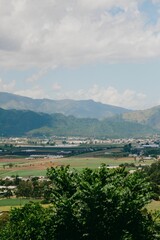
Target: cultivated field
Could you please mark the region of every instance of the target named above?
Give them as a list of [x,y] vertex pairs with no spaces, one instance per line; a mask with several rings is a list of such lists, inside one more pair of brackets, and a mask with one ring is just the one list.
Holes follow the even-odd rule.
[[0,211],[8,211],[13,207],[21,207],[27,203],[29,203],[31,201],[35,202],[39,202],[40,200],[31,199],[23,198],[12,198],[8,199],[4,198],[6,199],[0,199]]
[[135,161],[134,158],[128,157],[118,158],[104,157],[106,158],[98,157],[86,157],[82,156],[84,157],[71,157],[58,159],[56,158],[42,158],[34,159],[16,158],[0,158],[0,178],[2,178],[8,176],[16,175],[24,177],[33,176],[43,176],[46,174],[46,170],[47,168],[59,166],[64,165],[69,165],[74,168],[80,170],[87,167],[90,168],[97,168],[103,163],[111,167],[114,166],[118,166],[121,164],[127,163],[129,164],[133,163],[136,165],[140,165],[138,164],[145,165],[143,164],[148,165],[154,162],[153,160],[147,160],[141,163]]
[[[111,167],[118,166],[121,164],[126,164],[124,163],[139,165],[139,164],[144,165],[149,165],[155,161],[153,160],[145,160],[144,162],[140,163],[133,158],[131,157],[116,158],[106,157],[93,157],[82,155],[84,156],[70,157],[58,159],[56,158],[44,158],[30,159],[24,158],[6,157],[0,158],[0,178],[2,178],[8,176],[15,176],[17,175],[22,177],[35,176],[44,176],[46,173],[47,168],[65,165],[69,165],[74,168],[80,170],[87,167],[90,168],[97,168],[103,163]],[[0,199],[0,211],[8,211],[13,207],[19,207],[30,201],[30,199],[16,199],[12,198],[10,199]],[[160,209],[160,202],[158,201],[154,201],[146,207],[150,210],[156,210]],[[134,168],[129,168],[132,169]]]

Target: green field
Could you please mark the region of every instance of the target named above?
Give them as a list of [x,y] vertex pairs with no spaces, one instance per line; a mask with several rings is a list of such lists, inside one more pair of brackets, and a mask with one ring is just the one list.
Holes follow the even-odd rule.
[[7,199],[0,199],[0,206],[18,206],[23,205],[31,201],[38,202],[41,200],[30,199],[24,198],[9,198]]
[[13,207],[20,207],[31,201],[34,202],[40,202],[40,200],[33,199],[21,198],[12,198],[8,199],[0,199],[0,211],[8,211]]
[[[17,163],[16,158],[14,163],[14,159],[12,159],[12,163],[15,164],[16,162],[17,166],[15,167],[9,167],[3,168],[2,163],[0,166],[0,178],[6,177],[7,176],[18,175],[22,177],[35,176],[44,176],[46,173],[46,169],[51,166],[55,166],[53,167],[64,165],[69,165],[74,168],[80,170],[84,168],[97,168],[103,163],[110,167],[113,166],[118,166],[121,164],[127,163],[129,164],[133,163],[136,165],[149,165],[155,161],[151,160],[145,160],[147,161],[141,163],[134,161],[134,159],[130,157],[117,158],[105,157],[83,157],[80,156],[76,157],[72,157],[57,159],[53,159],[30,160],[28,163],[28,160],[24,161],[24,159],[20,162]],[[4,160],[3,159],[3,164],[5,164]]]
[[137,164],[144,164],[149,165],[154,162],[152,161],[154,160],[148,160],[142,163],[135,162],[133,158],[129,157],[117,158],[111,158],[93,157],[84,158],[80,157],[69,157],[71,158],[66,158],[60,159],[56,162],[60,165],[70,165],[70,166],[78,169],[81,168],[89,167],[90,168],[96,168],[100,166],[103,163],[109,166],[118,166],[123,163],[123,164],[126,163],[130,164],[133,163],[136,165]]
[[21,177],[37,176],[45,176],[46,174],[46,170],[10,170],[6,171],[0,171],[0,178],[2,178],[8,176],[14,176],[12,175],[16,176],[17,175]]

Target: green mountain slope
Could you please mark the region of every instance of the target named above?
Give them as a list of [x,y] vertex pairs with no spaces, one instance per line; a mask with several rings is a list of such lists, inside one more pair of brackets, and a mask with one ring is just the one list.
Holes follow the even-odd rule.
[[95,102],[92,100],[72,100],[68,99],[62,100],[39,99],[34,99],[17,95],[9,93],[1,92],[0,93],[0,108],[7,109],[26,110],[30,110],[36,112],[42,112],[50,114],[55,113],[61,113],[67,116],[72,115],[76,117],[83,118],[95,118],[102,119],[107,118],[113,116],[117,114],[121,114],[127,112],[131,111],[130,110],[110,105],[99,103],[101,102]]
[[135,122],[148,125],[156,129],[160,129],[160,106],[158,106],[145,110],[135,111],[123,114],[123,119],[129,121]]
[[36,113],[31,111],[27,111],[21,110],[23,111],[13,110],[8,110],[0,109],[0,136],[20,136],[24,135],[29,131],[33,129],[38,128],[45,126],[51,127],[52,126],[51,121],[52,123],[52,117],[49,115],[41,113]]
[[41,113],[36,113],[31,111],[19,110],[6,110],[0,109],[0,136],[22,136],[26,135],[31,136],[44,136],[42,135],[51,136],[55,135],[60,136],[66,136],[103,137],[118,137],[122,138],[125,137],[137,137],[154,134],[157,131],[146,125],[144,125],[125,120],[120,117],[112,118],[104,120],[100,120],[88,118],[78,118],[71,116],[65,116],[62,114],[52,114],[52,115]]

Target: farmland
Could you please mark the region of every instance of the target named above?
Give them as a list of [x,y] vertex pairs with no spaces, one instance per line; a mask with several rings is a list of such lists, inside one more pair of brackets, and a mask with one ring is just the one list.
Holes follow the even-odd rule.
[[[66,147],[56,148],[58,147],[34,147],[8,148],[7,151],[1,152],[0,161],[0,178],[4,178],[8,176],[30,177],[35,176],[45,176],[47,169],[51,167],[64,166],[70,165],[71,168],[74,168],[80,171],[84,168],[89,168],[93,169],[98,168],[102,164],[106,164],[107,168],[112,168],[120,166],[126,166],[128,170],[136,169],[145,165],[149,165],[156,161],[153,159],[144,160],[142,163],[134,157],[129,157],[123,150],[123,145],[108,146],[104,145],[94,145],[92,146]],[[31,199],[18,199],[12,198],[10,199],[6,199],[0,200],[0,210],[7,211],[13,206],[22,206]],[[156,202],[149,205],[148,209],[159,209],[159,201],[157,204]]]
[[133,168],[134,164],[136,166],[149,165],[155,161],[152,159],[145,160],[141,162],[134,157],[128,157],[128,153],[124,152],[124,146],[121,144],[118,145],[91,145],[69,146],[58,147],[34,146],[28,146],[18,147],[10,145],[6,145],[3,147],[1,147],[0,158],[0,178],[3,178],[7,176],[17,175],[22,177],[35,176],[45,176],[47,168],[59,166],[64,165],[69,165],[73,168],[81,170],[83,168],[97,168],[103,163],[110,167],[114,167],[123,164],[127,165]]
[[[102,163],[106,164],[108,166],[113,167],[118,166],[122,164],[140,164],[135,162],[134,158],[130,157],[122,157],[118,158],[106,157],[105,158],[101,157],[84,157],[76,156],[78,157],[72,156],[74,157],[68,157],[59,159],[52,157],[44,159],[40,158],[28,160],[29,159],[19,158],[20,159],[14,158],[0,158],[0,178],[2,178],[8,176],[17,175],[22,177],[35,176],[44,176],[46,173],[46,169],[50,167],[54,167],[64,165],[69,165],[72,167],[80,170],[80,169],[88,167],[89,168],[95,168],[99,167]],[[150,164],[155,161],[153,160],[146,160],[145,162],[140,165],[149,164]]]
[[32,199],[22,198],[12,198],[8,199],[0,199],[0,211],[8,211],[13,207],[20,207],[31,201],[34,202],[39,202],[39,200]]

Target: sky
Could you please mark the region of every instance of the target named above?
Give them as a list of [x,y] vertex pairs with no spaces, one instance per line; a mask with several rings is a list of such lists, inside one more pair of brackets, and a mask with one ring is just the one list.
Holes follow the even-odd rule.
[[95,101],[131,109],[146,109],[155,106],[160,105],[160,0],[51,0],[0,0],[0,92],[8,92],[24,96],[35,98],[64,99],[73,99],[77,100],[92,99]]

